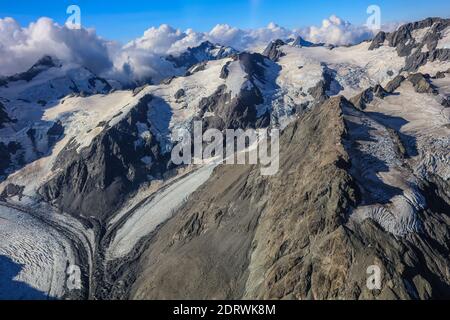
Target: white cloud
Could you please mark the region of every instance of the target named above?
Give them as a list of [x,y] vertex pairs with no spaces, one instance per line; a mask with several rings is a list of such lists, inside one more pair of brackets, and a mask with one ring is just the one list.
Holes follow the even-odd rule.
[[109,53],[109,47],[114,45],[98,37],[93,29],[87,29],[73,30],[55,23],[51,19],[45,18],[41,18],[27,27],[23,28],[12,18],[0,19],[0,55],[2,58],[0,62],[1,74],[8,75],[23,71],[28,68],[44,55],[50,55],[55,56],[64,61],[68,61],[81,64],[91,69],[95,72],[100,73],[108,69],[112,66]]
[[0,19],[0,67],[2,74],[11,74],[16,72],[23,71],[44,55],[53,55],[64,61],[79,63],[102,75],[124,81],[145,79],[152,78],[156,81],[169,76],[175,72],[173,65],[165,60],[164,56],[181,52],[189,47],[194,47],[207,40],[240,50],[262,50],[271,40],[291,38],[300,35],[311,42],[323,42],[339,45],[356,43],[370,38],[374,35],[366,26],[356,26],[333,15],[323,21],[321,26],[290,30],[271,23],[267,27],[247,30],[232,27],[226,24],[219,24],[208,32],[197,32],[191,29],[184,31],[165,25],[150,28],[144,32],[143,36],[132,41],[121,47],[116,43],[107,41],[97,36],[94,30],[88,29],[73,30],[55,23],[50,19],[42,18],[26,27],[22,27],[12,18]]
[[299,33],[309,41],[317,43],[324,43],[338,45],[345,45],[357,43],[372,38],[374,34],[370,29],[365,26],[356,26],[334,15],[333,15],[328,18],[323,20],[321,27],[312,26],[299,31]]

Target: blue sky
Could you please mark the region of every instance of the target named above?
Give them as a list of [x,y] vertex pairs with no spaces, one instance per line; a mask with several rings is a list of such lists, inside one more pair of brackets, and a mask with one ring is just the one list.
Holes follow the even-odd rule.
[[212,0],[168,0],[164,1],[156,0],[95,0],[0,0],[0,17],[10,16],[19,21],[24,26],[40,17],[45,16],[52,18],[62,24],[67,19],[66,8],[73,3],[79,5],[82,11],[82,24],[86,27],[95,27],[98,34],[106,38],[118,40],[123,42],[139,36],[150,27],[166,23],[181,29],[192,28],[198,31],[205,31],[209,30],[218,23],[227,23],[235,27],[246,28],[264,27],[271,21],[285,27],[294,28],[320,24],[322,19],[334,14],[355,24],[363,24],[367,19],[366,8],[373,3],[381,6],[382,23],[415,20],[430,16],[450,17],[450,0],[414,0],[410,1],[404,0],[352,0],[227,0],[216,1]]

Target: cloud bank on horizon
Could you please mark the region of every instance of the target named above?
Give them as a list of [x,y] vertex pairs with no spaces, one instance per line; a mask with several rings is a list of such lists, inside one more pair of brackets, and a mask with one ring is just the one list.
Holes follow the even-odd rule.
[[[151,78],[156,79],[162,79],[173,73],[174,66],[163,58],[169,54],[175,55],[185,50],[189,47],[194,47],[205,41],[232,47],[238,50],[258,51],[265,47],[271,40],[293,38],[300,35],[308,41],[339,45],[355,44],[373,37],[375,33],[363,25],[354,25],[332,14],[329,18],[323,20],[321,26],[313,26],[301,29],[290,30],[271,23],[265,28],[244,30],[224,24],[217,25],[208,32],[197,32],[191,29],[183,31],[164,24],[158,27],[152,27],[145,31],[142,37],[136,39],[122,46],[116,42],[104,39],[98,36],[94,29],[73,29],[59,25],[49,18],[41,18],[26,27],[22,27],[12,18],[0,19],[0,70],[2,75],[9,75],[24,71],[45,55],[52,55],[63,61],[79,64],[87,67],[99,75],[122,81],[139,80]],[[390,25],[382,29],[389,31],[399,25]]]

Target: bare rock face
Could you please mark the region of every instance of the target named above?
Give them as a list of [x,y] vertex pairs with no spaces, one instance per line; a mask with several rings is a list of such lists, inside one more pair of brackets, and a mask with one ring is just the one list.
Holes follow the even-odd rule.
[[174,98],[178,100],[184,97],[185,95],[185,91],[184,89],[180,89],[175,93],[174,97],[176,97]]
[[373,99],[374,97],[383,98],[389,93],[382,87],[383,86],[377,85],[364,90],[363,92],[352,98],[350,100],[353,104],[353,105],[359,109],[363,110],[366,108],[366,104],[370,103]]
[[175,67],[180,68],[184,68],[187,70],[199,63],[200,63],[212,60],[222,59],[237,54],[236,50],[230,47],[227,47],[216,44],[212,44],[210,41],[206,41],[195,47],[189,48],[184,52],[177,56],[169,55],[166,59],[174,64]]
[[275,62],[285,54],[280,50],[279,49],[280,47],[285,45],[286,43],[279,39],[278,40],[272,41],[265,50],[264,49],[263,55],[268,57],[270,59]]
[[33,65],[30,69],[25,72],[8,77],[7,81],[18,81],[23,80],[29,82],[35,77],[41,73],[42,72],[50,68],[57,67],[61,67],[61,65],[56,59],[51,57],[52,56],[44,56]]
[[9,167],[11,159],[9,151],[6,145],[2,142],[0,142],[0,177],[4,175],[5,170]]
[[384,31],[380,31],[374,38],[371,43],[369,50],[373,50],[378,48],[382,46],[384,43],[386,39],[386,34]]
[[320,103],[324,102],[328,97],[327,93],[326,95],[327,86],[326,82],[324,80],[320,80],[316,85],[308,90],[308,92],[315,100],[316,101]]
[[320,104],[322,103],[331,96],[339,93],[343,88],[335,79],[336,75],[336,72],[328,67],[325,63],[321,63],[322,69],[322,79],[318,81],[318,82],[315,86],[308,89],[308,93],[315,99],[315,104]]
[[399,75],[389,82],[388,83],[385,88],[386,92],[391,93],[395,92],[395,91],[401,84],[405,79],[405,77],[401,75]]
[[8,172],[11,164],[12,162],[12,158],[17,152],[19,148],[20,150],[20,144],[14,142],[10,142],[6,144],[2,142],[0,142],[0,182],[4,179]]
[[300,36],[299,36],[295,38],[295,40],[289,45],[300,47],[311,47],[320,46],[325,45],[321,43],[317,44],[311,42],[304,39]]
[[[395,237],[373,220],[367,219],[356,226],[350,223],[351,212],[361,201],[360,190],[351,172],[352,164],[345,141],[351,139],[344,109],[355,109],[351,102],[337,96],[314,108],[300,119],[286,128],[281,137],[280,171],[274,176],[264,177],[260,175],[258,166],[222,166],[217,168],[208,182],[197,191],[171,220],[164,224],[154,237],[140,261],[139,275],[132,289],[131,297],[138,299],[328,299],[390,299],[441,298],[450,296],[450,280],[447,274],[449,261],[448,250],[450,231],[447,214],[450,203],[448,183],[438,178],[423,185],[422,191],[433,205],[420,214],[425,226],[421,234],[412,234],[404,238]],[[366,287],[367,267],[378,265],[383,273],[383,284],[380,290],[370,290]],[[428,250],[434,243],[439,243],[440,251]]]
[[417,74],[411,74],[407,79],[412,83],[414,88],[416,92],[421,93],[429,93],[433,94],[438,92],[436,90],[429,81],[424,75],[420,73],[415,73]]
[[13,121],[9,118],[9,117],[5,109],[5,107],[0,101],[0,129],[3,128],[5,123]]

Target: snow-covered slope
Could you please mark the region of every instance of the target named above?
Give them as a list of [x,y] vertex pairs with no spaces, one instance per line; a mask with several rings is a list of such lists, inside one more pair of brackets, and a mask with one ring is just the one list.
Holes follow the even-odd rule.
[[40,60],[26,72],[6,78],[0,89],[0,100],[3,119],[0,129],[0,144],[8,147],[8,154],[3,155],[6,166],[0,168],[0,177],[47,154],[64,132],[59,121],[49,121],[43,116],[46,110],[60,104],[63,98],[69,95],[84,96],[101,93],[105,94],[111,91],[111,87],[107,81],[98,77],[87,69],[76,65],[62,64],[54,58],[46,56]]
[[62,298],[66,289],[66,274],[67,266],[75,264],[74,254],[70,245],[63,235],[26,213],[0,204],[0,299],[49,299]]

